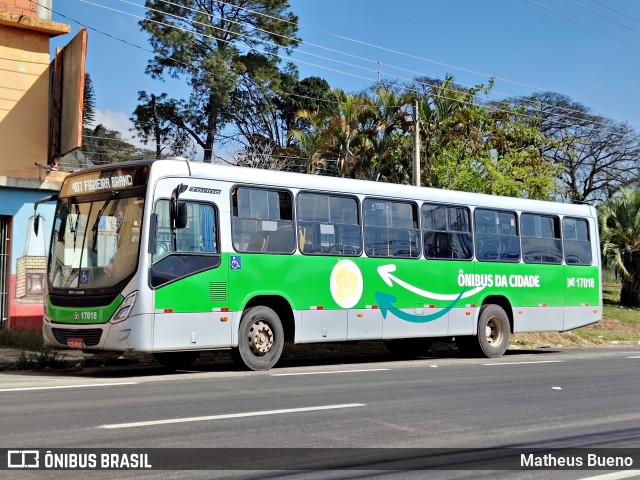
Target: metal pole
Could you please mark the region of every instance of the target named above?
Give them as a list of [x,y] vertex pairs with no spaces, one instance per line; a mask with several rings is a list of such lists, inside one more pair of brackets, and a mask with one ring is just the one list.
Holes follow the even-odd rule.
[[420,152],[419,120],[418,105],[418,100],[415,100],[413,110],[413,134],[414,132],[413,143],[414,148],[413,151],[413,178],[415,186],[421,186],[421,181]]

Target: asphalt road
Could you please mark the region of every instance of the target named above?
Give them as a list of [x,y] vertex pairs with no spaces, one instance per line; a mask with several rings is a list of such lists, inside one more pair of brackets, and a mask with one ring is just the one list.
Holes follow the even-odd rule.
[[[478,455],[488,461],[499,461],[504,452],[537,449],[580,448],[579,455],[617,447],[624,453],[640,451],[640,348],[548,352],[514,352],[499,359],[469,359],[443,356],[412,361],[389,361],[388,357],[368,362],[290,362],[268,372],[238,372],[219,364],[200,365],[196,371],[169,373],[157,367],[124,367],[88,370],[74,374],[0,375],[0,448],[90,448],[100,452],[106,448],[230,448],[214,467],[233,465],[235,471],[188,471],[92,472],[80,471],[50,472],[0,472],[13,474],[5,478],[60,478],[160,478],[426,478],[483,478],[555,478],[611,480],[640,477],[640,452],[632,470],[538,470],[498,471],[478,470],[477,456],[466,465],[457,451],[428,450],[423,452],[442,453],[440,466],[449,470],[428,471],[389,471],[418,452],[410,449],[482,449]],[[277,468],[291,468],[291,456],[306,465],[327,460],[319,449],[309,458],[306,448],[340,448],[339,464],[353,470],[298,472]],[[406,457],[377,469],[375,459],[389,450],[352,450],[348,449],[393,449]],[[349,454],[362,453],[355,461]]]

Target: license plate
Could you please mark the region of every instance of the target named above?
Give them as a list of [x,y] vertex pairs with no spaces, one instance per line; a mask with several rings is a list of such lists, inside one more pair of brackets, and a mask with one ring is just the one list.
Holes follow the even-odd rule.
[[75,338],[68,338],[67,341],[67,345],[69,348],[78,349],[83,349],[84,347],[84,343],[83,339]]

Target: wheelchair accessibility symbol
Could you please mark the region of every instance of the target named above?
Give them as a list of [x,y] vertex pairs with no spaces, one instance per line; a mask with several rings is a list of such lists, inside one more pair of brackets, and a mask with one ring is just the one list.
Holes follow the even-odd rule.
[[89,279],[89,271],[87,270],[82,270],[80,274],[80,284],[84,284],[88,283]]
[[230,266],[232,270],[240,270],[241,268],[241,257],[237,256],[232,256],[230,260]]

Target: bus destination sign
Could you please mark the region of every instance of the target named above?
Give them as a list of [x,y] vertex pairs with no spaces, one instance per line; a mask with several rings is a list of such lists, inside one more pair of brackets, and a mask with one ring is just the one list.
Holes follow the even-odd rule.
[[96,191],[130,187],[133,186],[133,176],[128,174],[126,175],[119,175],[108,177],[103,177],[95,179],[88,179],[73,181],[71,184],[71,188],[74,193],[87,193]]
[[62,187],[60,196],[78,195],[96,193],[106,191],[123,189],[145,185],[148,168],[141,169],[129,168],[127,169],[121,169],[97,171],[82,173],[68,177]]

